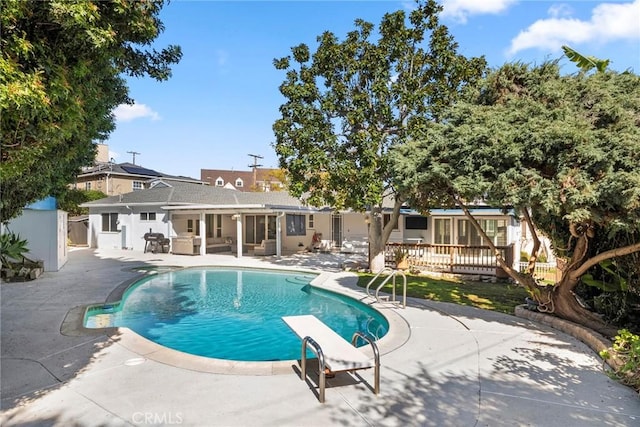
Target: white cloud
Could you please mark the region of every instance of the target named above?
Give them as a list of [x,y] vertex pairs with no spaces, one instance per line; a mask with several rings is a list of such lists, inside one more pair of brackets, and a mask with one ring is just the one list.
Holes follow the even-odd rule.
[[532,48],[554,51],[559,51],[563,44],[577,44],[587,42],[605,43],[610,41],[623,39],[630,40],[640,39],[640,0],[636,0],[631,3],[602,3],[594,8],[590,20],[586,21],[568,17],[560,18],[559,11],[565,16],[567,9],[549,8],[550,18],[539,20],[530,25],[526,30],[522,31],[512,40],[508,53],[512,55],[520,51]]
[[510,6],[516,2],[516,0],[441,0],[441,4],[443,5],[442,17],[449,17],[460,23],[466,23],[468,16],[482,14],[496,14],[504,11]]
[[146,105],[135,103],[131,105],[127,104],[121,104],[116,107],[113,111],[116,121],[126,122],[141,118],[149,118],[152,120],[159,120],[160,118],[159,114]]
[[568,5],[563,3],[561,4],[555,4],[551,6],[548,10],[548,14],[553,18],[560,18],[564,16],[569,16],[573,13],[573,9]]

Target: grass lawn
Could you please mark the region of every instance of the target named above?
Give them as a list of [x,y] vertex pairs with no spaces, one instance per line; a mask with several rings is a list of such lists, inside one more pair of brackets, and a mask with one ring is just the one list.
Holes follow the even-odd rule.
[[[407,274],[407,296],[444,302],[448,302],[511,314],[513,314],[516,306],[524,303],[524,298],[528,295],[524,288],[508,283],[490,283],[459,281],[452,279],[437,279],[424,276]],[[359,273],[358,286],[365,288],[374,275],[366,273]],[[402,279],[399,275],[396,279],[396,299],[402,296]],[[391,294],[391,284],[389,283],[380,290]],[[370,288],[373,292],[384,278],[380,278]]]

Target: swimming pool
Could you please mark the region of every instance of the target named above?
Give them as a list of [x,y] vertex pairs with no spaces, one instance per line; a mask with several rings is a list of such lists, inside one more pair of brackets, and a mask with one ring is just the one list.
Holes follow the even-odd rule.
[[161,345],[184,352],[213,358],[243,361],[271,361],[299,359],[301,342],[281,320],[282,316],[313,314],[349,341],[356,330],[366,332],[378,339],[387,333],[389,325],[384,316],[364,303],[340,294],[311,286],[310,282],[317,276],[306,273],[266,270],[208,267],[179,270],[145,277],[127,289],[121,302],[90,307],[86,312],[84,323],[87,328],[96,328],[124,326]]

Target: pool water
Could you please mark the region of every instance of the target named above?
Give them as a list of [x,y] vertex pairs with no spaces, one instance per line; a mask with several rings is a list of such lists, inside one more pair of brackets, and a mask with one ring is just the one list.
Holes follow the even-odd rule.
[[282,320],[283,316],[310,314],[314,315],[350,342],[354,331],[363,331],[378,339],[387,333],[388,323],[382,314],[365,304],[349,297],[311,286],[309,282],[316,277],[311,274],[279,271],[218,268],[201,268],[175,271],[145,277],[128,289],[120,303],[89,308],[85,317],[85,326],[91,328],[124,326],[161,345],[192,354],[214,358],[244,361],[266,361],[300,359],[301,342]]

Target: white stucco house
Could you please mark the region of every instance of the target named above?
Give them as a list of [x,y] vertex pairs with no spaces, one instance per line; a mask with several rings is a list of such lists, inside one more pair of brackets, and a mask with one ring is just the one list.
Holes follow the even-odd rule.
[[[150,250],[147,236],[162,234],[168,241],[156,249],[182,254],[199,255],[215,252],[228,252],[240,257],[244,254],[257,255],[283,255],[309,249],[367,253],[368,224],[363,213],[338,211],[325,207],[308,206],[285,192],[242,192],[232,189],[185,182],[166,182],[160,179],[151,183],[150,188],[89,202],[81,206],[89,208],[88,243],[92,248],[119,248],[138,251]],[[411,209],[404,209],[389,239],[390,244],[412,245],[422,250],[414,253],[416,258],[430,248],[441,252],[439,258],[448,257],[452,250],[460,254],[460,247],[473,248],[486,244],[460,210],[433,209],[427,217]],[[496,245],[507,248],[514,254],[519,254],[521,240],[520,223],[518,219],[497,209],[477,206],[473,213]],[[386,223],[391,217],[390,210],[382,215]]]

